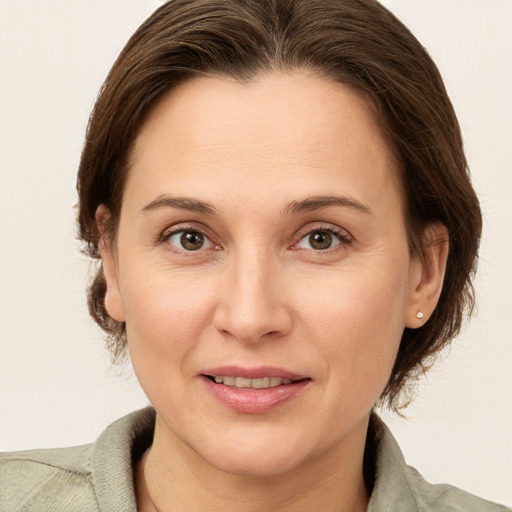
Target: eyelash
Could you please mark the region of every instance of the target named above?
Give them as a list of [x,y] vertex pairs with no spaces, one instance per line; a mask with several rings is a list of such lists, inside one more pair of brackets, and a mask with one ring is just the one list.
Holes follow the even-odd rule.
[[212,237],[206,234],[205,229],[197,226],[188,225],[183,225],[176,228],[169,230],[164,231],[159,238],[159,243],[166,244],[168,245],[169,249],[173,251],[190,255],[196,253],[202,252],[205,250],[202,247],[196,250],[188,250],[184,248],[179,248],[172,245],[169,242],[172,237],[181,233],[183,234],[188,233],[195,233],[200,235],[212,245],[211,249],[216,250],[220,250],[220,245],[212,241]]
[[327,233],[334,236],[338,241],[339,243],[331,247],[325,249],[303,249],[305,250],[310,250],[316,253],[323,253],[330,252],[341,246],[346,246],[351,244],[353,240],[350,234],[346,230],[330,225],[317,225],[312,228],[308,227],[306,232],[299,232],[299,240],[292,245],[291,249],[296,250],[303,250],[299,245],[302,241],[316,233]]
[[[352,237],[346,230],[330,225],[318,225],[303,231],[299,231],[298,235],[300,238],[289,247],[293,250],[301,250],[312,251],[316,253],[324,253],[336,250],[336,247],[350,245],[352,242]],[[211,236],[207,235],[204,228],[190,225],[186,225],[170,230],[165,230],[159,238],[158,243],[167,244],[171,250],[189,255],[207,250],[218,250],[222,247],[213,241]],[[195,233],[200,235],[213,246],[206,249],[202,247],[196,250],[188,250],[183,247],[179,248],[170,244],[170,238],[181,233]],[[324,249],[316,249],[312,248],[306,249],[299,247],[299,243],[316,233],[327,233],[334,236],[339,243],[331,247]]]

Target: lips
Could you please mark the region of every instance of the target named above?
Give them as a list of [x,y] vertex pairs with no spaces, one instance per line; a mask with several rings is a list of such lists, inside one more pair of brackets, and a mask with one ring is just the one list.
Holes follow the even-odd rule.
[[213,378],[216,383],[241,388],[266,389],[266,388],[275,387],[282,385],[288,385],[294,383],[291,379],[276,377],[264,377],[252,379],[238,376],[216,376]]
[[294,381],[306,378],[308,378],[308,376],[296,373],[282,368],[270,366],[263,366],[251,368],[244,367],[233,365],[217,367],[204,370],[202,373],[207,376],[214,377],[218,376],[241,377],[248,379],[254,379],[272,377],[277,377]]
[[291,399],[297,397],[312,380],[308,377],[296,374],[280,368],[270,367],[262,367],[251,369],[232,366],[206,370],[201,376],[209,391],[225,406],[236,411],[251,414],[259,414],[271,411],[283,405]]

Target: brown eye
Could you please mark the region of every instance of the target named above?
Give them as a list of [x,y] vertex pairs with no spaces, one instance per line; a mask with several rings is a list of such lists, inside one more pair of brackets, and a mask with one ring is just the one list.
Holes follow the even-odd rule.
[[201,233],[195,232],[184,232],[180,238],[180,242],[184,249],[193,251],[199,249],[203,246],[204,242],[204,237]]
[[331,249],[341,244],[349,244],[349,234],[339,228],[334,229],[320,228],[311,231],[302,238],[298,243],[296,247],[299,249],[307,249],[317,251],[321,251]]
[[199,231],[191,230],[180,230],[173,233],[167,237],[167,243],[181,251],[197,251],[212,248],[213,245],[209,238]]
[[330,248],[333,242],[333,238],[332,234],[326,231],[318,231],[309,235],[309,239],[308,240],[311,247],[316,250],[324,250]]

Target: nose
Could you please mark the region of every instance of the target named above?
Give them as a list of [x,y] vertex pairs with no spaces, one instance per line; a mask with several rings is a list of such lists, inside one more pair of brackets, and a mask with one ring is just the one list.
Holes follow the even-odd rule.
[[286,300],[286,291],[283,286],[283,278],[279,268],[268,259],[258,258],[253,255],[240,260],[234,265],[230,265],[226,272],[222,274],[219,289],[219,300],[213,319],[215,329],[222,333],[245,343],[254,343],[283,336],[290,332],[292,325],[292,316]]

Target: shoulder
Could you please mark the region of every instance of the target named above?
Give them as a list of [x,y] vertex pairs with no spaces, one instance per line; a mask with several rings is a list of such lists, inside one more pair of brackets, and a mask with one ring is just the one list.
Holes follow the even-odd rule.
[[372,415],[369,432],[369,438],[373,453],[373,460],[375,479],[369,505],[368,512],[393,512],[399,510],[406,510],[410,512],[512,512],[511,508],[498,504],[490,502],[450,485],[442,484],[433,485],[424,480],[417,470],[407,465],[403,455],[395,439],[387,427],[376,415]]
[[84,510],[91,511],[98,510],[91,476],[90,459],[92,445],[86,445],[77,447],[53,449],[24,451],[0,454],[0,510],[8,512],[21,510],[28,511],[50,510],[55,511]]
[[411,491],[419,505],[419,510],[427,512],[512,512],[512,508],[485,500],[472,494],[450,485],[444,484],[431,484],[424,480],[417,470],[411,467],[407,467],[408,480]]
[[0,454],[0,512],[40,512],[44,511],[59,512],[85,512],[122,510],[124,512],[136,512],[136,503],[133,482],[133,466],[143,452],[152,442],[155,414],[153,409],[147,408],[123,417],[109,426],[93,444],[67,448],[24,451]]

